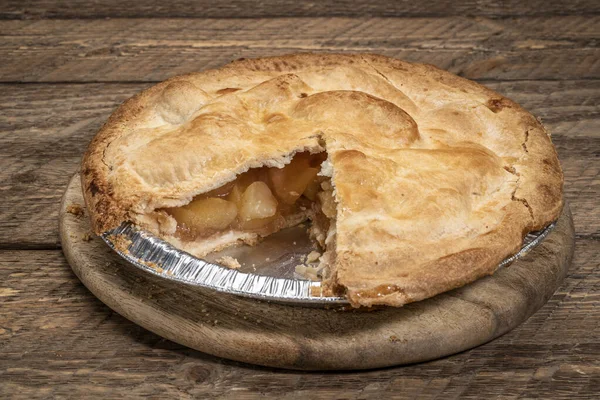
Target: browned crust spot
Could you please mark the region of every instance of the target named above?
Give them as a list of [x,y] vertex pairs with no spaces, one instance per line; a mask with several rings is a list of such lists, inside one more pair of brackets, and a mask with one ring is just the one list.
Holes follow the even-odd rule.
[[503,97],[496,97],[488,100],[486,107],[490,109],[492,112],[497,113],[501,111],[505,108],[511,108],[513,103],[509,100]]

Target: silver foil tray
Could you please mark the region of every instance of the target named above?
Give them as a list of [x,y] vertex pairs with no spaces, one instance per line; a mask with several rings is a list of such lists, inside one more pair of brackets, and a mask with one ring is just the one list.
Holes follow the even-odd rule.
[[[210,255],[205,259],[200,259],[176,248],[163,240],[128,223],[124,223],[119,227],[107,232],[102,235],[103,240],[124,259],[140,269],[169,280],[251,298],[303,306],[347,305],[348,301],[343,297],[319,297],[321,283],[304,279],[295,275],[295,266],[303,263],[303,259],[307,254],[316,249],[306,233],[306,228],[301,226],[286,229],[268,237],[253,247],[244,245],[230,248]],[[554,222],[544,229],[527,235],[520,251],[500,263],[498,267],[503,267],[522,257],[542,242],[555,226]],[[235,257],[242,266],[238,269],[233,269],[217,264],[216,260],[224,256]],[[111,239],[119,237],[119,245],[115,245]],[[127,242],[127,250],[122,244]]]

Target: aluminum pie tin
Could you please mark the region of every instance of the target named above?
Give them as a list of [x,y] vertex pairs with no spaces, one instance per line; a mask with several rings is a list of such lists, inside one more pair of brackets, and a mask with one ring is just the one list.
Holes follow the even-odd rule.
[[[124,224],[102,235],[103,240],[124,259],[136,267],[167,280],[217,291],[261,300],[303,306],[349,305],[348,300],[344,297],[331,297],[321,296],[321,282],[304,279],[295,274],[295,266],[301,264],[305,256],[316,248],[306,233],[306,228],[302,226],[289,228],[268,237],[255,246],[236,246],[200,259],[174,247],[165,241],[129,223]],[[506,266],[525,255],[543,241],[554,228],[557,223],[553,222],[542,230],[528,234],[520,251],[500,263],[499,268]],[[224,256],[235,257],[241,264],[240,269],[232,269],[218,264],[217,260]]]

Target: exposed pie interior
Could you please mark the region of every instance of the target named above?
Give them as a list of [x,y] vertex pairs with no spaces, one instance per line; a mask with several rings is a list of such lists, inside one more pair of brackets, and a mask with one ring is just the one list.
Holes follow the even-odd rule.
[[[190,203],[182,206],[158,210],[176,221],[175,237],[186,242],[191,242],[225,234],[229,232],[245,232],[265,237],[291,225],[309,220],[311,223],[307,231],[313,240],[318,243],[325,255],[320,265],[310,272],[318,270],[320,276],[325,275],[331,262],[331,252],[327,252],[327,245],[331,245],[334,229],[330,230],[335,224],[336,206],[330,178],[321,174],[321,164],[327,160],[327,154],[323,152],[312,154],[308,152],[301,152],[293,155],[289,164],[281,168],[273,167],[253,168],[239,175],[232,181],[212,191],[195,196]],[[328,233],[331,237],[326,241]]]
[[514,102],[482,86],[433,67],[372,55],[321,55],[305,54],[235,62],[223,68],[177,77],[150,88],[123,104],[95,137],[83,160],[82,181],[94,228],[98,235],[128,220],[199,257],[241,242],[252,244],[264,236],[307,219],[312,221],[311,234],[325,250],[319,261],[330,269],[324,285],[338,293],[344,293],[354,306],[381,304],[398,306],[432,296],[493,273],[499,262],[519,249],[526,233],[542,228],[557,218],[562,207],[562,171],[550,137],[538,120]]
[[304,152],[295,155],[289,164],[282,168],[272,167],[254,168],[237,176],[235,180],[209,192],[197,196],[186,205],[163,210],[177,221],[176,235],[185,240],[195,240],[228,230],[238,230],[259,233],[264,236],[275,232],[285,226],[288,219],[298,220],[297,216],[310,216],[314,211],[314,201],[320,204],[325,192],[322,187],[327,178],[319,175],[321,162],[325,161],[325,153],[312,154]]

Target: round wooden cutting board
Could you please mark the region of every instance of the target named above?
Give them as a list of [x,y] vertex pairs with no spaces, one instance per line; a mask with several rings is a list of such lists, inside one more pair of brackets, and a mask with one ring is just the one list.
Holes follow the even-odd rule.
[[399,308],[384,308],[373,311],[307,308],[262,302],[171,282],[142,271],[124,261],[99,238],[92,234],[81,191],[80,179],[77,175],[72,178],[63,199],[60,215],[60,230],[64,254],[78,277],[93,294],[118,313],[149,330],[170,340],[213,355],[244,362],[276,367],[311,370],[375,368],[430,360],[465,350],[485,343],[509,331],[527,319],[550,298],[565,276],[573,254],[574,234],[570,210],[565,207],[556,227],[543,243],[522,259],[488,277],[462,288]]

